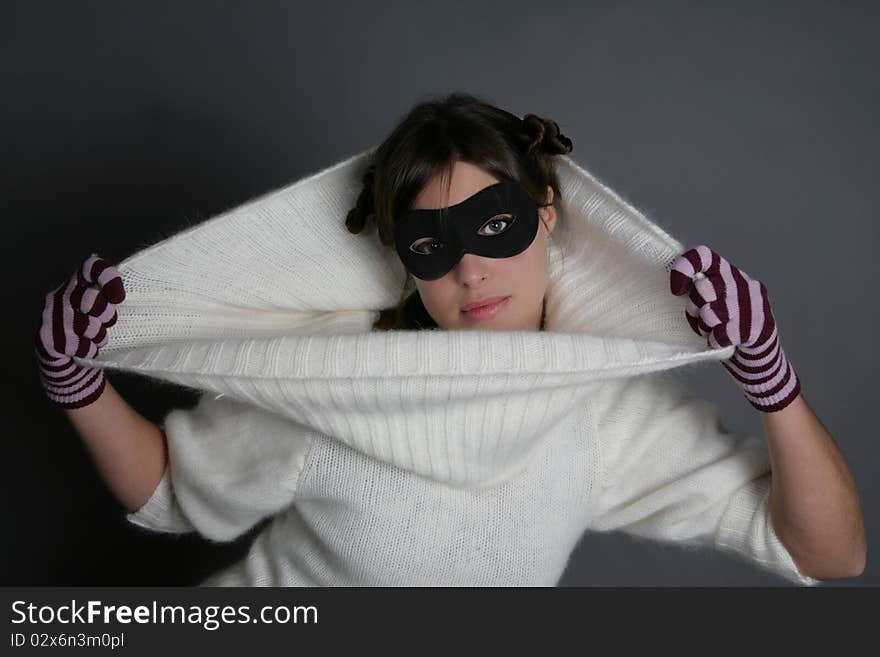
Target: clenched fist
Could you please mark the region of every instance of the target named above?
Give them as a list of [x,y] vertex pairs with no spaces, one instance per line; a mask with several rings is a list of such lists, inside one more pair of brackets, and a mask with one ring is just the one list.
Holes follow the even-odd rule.
[[677,296],[688,294],[689,300],[686,311],[686,318],[694,332],[707,338],[708,345],[714,347],[736,346],[733,356],[722,364],[739,386],[752,406],[762,412],[773,412],[783,409],[800,394],[800,381],[781,347],[778,330],[765,285],[739,269],[707,246],[700,245],[685,252],[673,262],[670,277],[670,291]]
[[62,408],[75,409],[94,403],[105,389],[105,376],[102,369],[87,368],[77,365],[72,357],[94,358],[107,341],[107,330],[117,322],[116,307],[126,298],[121,275],[116,267],[93,253],[80,266],[67,282],[45,296],[42,311],[42,321],[35,339],[35,349],[40,371],[40,377],[51,401]]

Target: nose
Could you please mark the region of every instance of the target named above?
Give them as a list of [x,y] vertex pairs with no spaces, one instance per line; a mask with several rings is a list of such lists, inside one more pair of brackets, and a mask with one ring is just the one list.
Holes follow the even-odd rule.
[[473,285],[479,283],[487,277],[488,269],[488,258],[468,253],[464,253],[462,257],[456,265],[454,269],[456,278],[461,282],[468,285]]

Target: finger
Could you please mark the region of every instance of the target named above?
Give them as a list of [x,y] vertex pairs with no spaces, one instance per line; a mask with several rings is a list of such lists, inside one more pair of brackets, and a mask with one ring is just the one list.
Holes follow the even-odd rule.
[[121,275],[117,267],[95,254],[87,258],[77,272],[85,288],[97,284],[110,303],[119,304],[125,299],[125,291]]
[[711,271],[713,259],[717,254],[703,244],[686,251],[672,263],[670,275],[670,286],[672,294],[679,296],[685,293],[689,288],[691,282],[696,274]]
[[690,289],[691,282],[695,272],[695,264],[697,256],[693,249],[690,249],[674,260],[671,266],[670,277],[670,289],[672,294],[679,297]]
[[109,339],[109,334],[105,329],[102,334],[97,337],[93,342],[99,350],[104,347],[107,343]]
[[727,262],[722,256],[707,246],[701,245],[695,248],[700,256],[702,267],[699,271],[708,277],[713,277],[718,274],[723,263]]
[[75,312],[74,319],[74,332],[85,340],[96,342],[103,338],[106,333],[106,329],[104,323],[97,318],[80,312]]
[[80,358],[92,358],[97,355],[98,349],[97,345],[90,340],[84,339],[80,341],[80,342],[76,351],[73,355]]
[[706,331],[702,328],[699,313],[699,308],[689,299],[687,304],[685,316],[692,329],[697,335],[704,336],[706,335]]
[[714,326],[718,324],[719,322],[709,304],[717,299],[717,294],[712,280],[706,278],[702,278],[692,284],[691,289],[688,295],[690,302],[691,312],[695,314],[695,318],[698,324],[700,334],[704,336],[708,334]]
[[72,302],[77,309],[82,312],[97,317],[105,326],[109,322],[116,312],[115,307],[97,287],[85,288],[78,286],[77,290],[72,296]]
[[118,314],[114,307],[111,317],[104,324],[105,328],[109,328],[116,324],[118,319]]
[[711,278],[701,278],[693,282],[689,297],[699,308],[718,299],[722,296],[723,290],[723,284],[716,277]]
[[698,326],[701,335],[708,336],[717,324],[717,321],[713,320],[711,313],[707,316],[706,312],[707,306],[703,306],[698,313]]
[[699,316],[703,326],[707,332],[710,331],[719,325],[725,323],[727,319],[723,312],[719,312],[720,308],[719,307],[718,302],[713,302],[700,307]]
[[77,311],[97,316],[101,315],[106,309],[109,304],[105,296],[101,295],[99,289],[95,287],[86,287],[78,283],[76,288],[71,295],[71,303]]
[[729,332],[732,320],[728,320],[717,324],[712,330],[709,336],[709,344],[715,348],[723,348],[731,345],[732,343]]
[[710,330],[729,320],[730,316],[726,303],[726,298],[723,281],[716,273],[713,276],[697,280],[694,285],[700,297],[708,303],[700,306],[700,316],[706,331]]

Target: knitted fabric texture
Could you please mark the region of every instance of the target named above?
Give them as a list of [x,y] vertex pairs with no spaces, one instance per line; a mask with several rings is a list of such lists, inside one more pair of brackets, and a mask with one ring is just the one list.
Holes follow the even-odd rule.
[[169,467],[151,499],[128,520],[157,531],[196,531],[213,540],[231,540],[265,517],[274,516],[242,562],[204,583],[253,585],[362,584],[552,585],[561,575],[570,552],[584,530],[617,531],[689,545],[709,545],[739,555],[800,584],[818,583],[800,574],[768,522],[769,462],[763,441],[723,431],[712,405],[690,394],[667,370],[730,357],[734,348],[712,349],[686,324],[684,299],[669,294],[669,266],[684,247],[566,155],[555,158],[560,181],[559,222],[551,237],[545,331],[371,331],[380,310],[394,306],[413,286],[395,252],[380,245],[375,228],[356,236],[346,230],[343,218],[355,202],[372,148],[161,241],[119,264],[127,295],[108,343],[95,360],[75,359],[83,365],[129,371],[205,391],[196,409],[171,411],[164,424],[169,443]]

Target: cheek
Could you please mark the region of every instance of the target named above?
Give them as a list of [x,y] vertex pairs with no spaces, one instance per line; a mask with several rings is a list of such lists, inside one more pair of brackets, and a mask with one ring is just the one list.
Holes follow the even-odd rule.
[[448,307],[454,297],[454,287],[442,280],[435,282],[424,282],[417,285],[422,302],[426,309],[433,314],[437,312],[441,312]]
[[527,249],[513,257],[506,259],[510,269],[509,273],[515,276],[519,279],[537,284],[546,277],[547,267],[547,259],[546,248],[537,238]]

